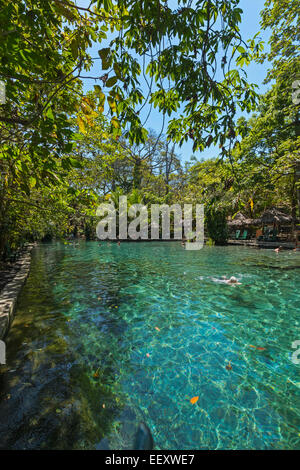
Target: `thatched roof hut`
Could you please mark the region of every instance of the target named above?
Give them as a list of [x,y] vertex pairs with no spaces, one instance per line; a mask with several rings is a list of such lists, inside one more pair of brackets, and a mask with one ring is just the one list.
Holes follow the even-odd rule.
[[293,220],[291,215],[285,214],[285,213],[274,207],[265,211],[259,219],[257,219],[257,222],[261,224],[274,224],[274,223],[283,225],[292,223]]
[[263,225],[272,224],[288,225],[292,223],[293,219],[292,216],[285,213],[281,210],[275,207],[266,210],[262,215],[262,216],[256,219],[247,218],[245,215],[240,212],[238,212],[234,218],[228,222],[229,227],[236,228],[242,227]]
[[238,212],[234,218],[233,220],[228,221],[228,226],[232,228],[246,227],[247,226],[255,225],[255,220],[250,218],[248,218],[243,214],[240,212]]

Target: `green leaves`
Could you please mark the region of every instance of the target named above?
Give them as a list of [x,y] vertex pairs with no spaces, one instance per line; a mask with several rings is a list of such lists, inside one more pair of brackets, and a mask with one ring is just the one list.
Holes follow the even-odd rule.
[[53,112],[51,107],[49,107],[46,114],[46,117],[52,121],[54,121],[54,117]]
[[114,77],[109,78],[106,82],[106,86],[108,87],[112,87],[113,86],[117,83],[118,79],[115,75]]
[[98,99],[98,112],[103,113],[104,109],[105,100],[105,96],[103,92],[102,91],[101,87],[98,85],[94,85],[94,88],[96,96]]
[[77,11],[74,9],[67,8],[66,6],[61,3],[57,2],[54,2],[54,8],[57,12],[60,15],[67,19],[71,23],[75,21],[78,17]]
[[[105,11],[110,12],[112,10],[113,6],[112,0],[103,0],[103,6]],[[99,9],[100,7],[102,3],[102,2],[99,1],[98,4]]]
[[83,168],[83,164],[76,158],[69,156],[67,157],[65,157],[62,161],[62,167],[65,169],[78,168]]
[[111,122],[112,126],[116,129],[120,129],[120,124],[119,120],[115,117],[114,116],[111,120]]
[[105,70],[109,69],[111,65],[111,61],[110,52],[111,52],[110,48],[104,48],[100,50],[99,49],[98,53],[102,61],[102,69]]
[[162,111],[166,112],[170,116],[172,112],[174,112],[178,109],[179,105],[178,93],[177,93],[175,89],[172,89],[167,92],[166,92],[162,89],[156,92],[152,93],[150,100],[150,103],[153,103],[155,108],[158,106],[159,110]]
[[[256,37],[248,43],[240,35],[239,26],[242,12],[237,6],[239,2],[219,1],[179,2],[170,8],[166,1],[131,2],[104,0],[84,6],[85,10],[79,9],[73,1],[31,2],[2,0],[0,12],[0,23],[5,26],[1,34],[0,49],[0,77],[7,77],[7,103],[1,107],[0,131],[4,144],[0,161],[4,161],[8,187],[16,185],[16,191],[35,191],[39,185],[45,189],[52,185],[56,188],[67,183],[79,167],[75,146],[89,145],[90,156],[100,140],[105,143],[105,149],[101,146],[101,157],[106,165],[99,166],[109,180],[108,170],[116,177],[111,162],[120,149],[116,142],[124,130],[131,146],[143,143],[147,138],[147,131],[142,127],[141,116],[147,113],[152,105],[159,111],[162,121],[169,117],[167,139],[181,144],[190,139],[195,150],[201,150],[214,144],[219,146],[224,155],[231,156],[227,145],[235,142],[235,119],[240,111],[250,111],[254,109],[256,98],[255,88],[247,82],[241,69],[260,56],[261,44]],[[274,26],[271,47],[272,59],[279,53],[281,58],[270,76],[281,79],[277,83],[291,85],[291,78],[300,71],[298,62],[294,60],[298,22],[296,1],[269,0],[263,15],[263,27]],[[270,140],[280,155],[294,155],[297,139],[285,129],[295,121],[295,113],[287,97],[287,87],[278,86],[267,100],[270,112],[264,111],[259,122],[255,124],[248,141],[242,142],[242,147],[249,149],[266,148]],[[87,75],[95,78],[93,91],[83,96],[83,77]],[[90,55],[92,43],[100,44],[97,59]],[[99,132],[99,122],[104,123],[105,104],[110,118]],[[241,127],[245,140],[250,126],[245,125]],[[102,44],[109,32],[119,31]],[[274,140],[270,132],[272,125],[278,138]],[[131,185],[124,171],[124,185]],[[129,154],[122,154],[122,162],[127,158]],[[79,185],[80,177],[71,184]]]
[[79,43],[77,38],[74,38],[71,42],[70,47],[72,54],[72,55],[75,61],[78,57],[79,53]]
[[115,73],[117,78],[121,80],[122,80],[121,66],[118,63],[114,62],[113,67]]
[[206,208],[205,213],[205,217],[208,235],[217,245],[226,245],[228,238],[228,231],[226,217],[226,211],[215,207],[212,205],[207,207]]
[[85,123],[81,116],[79,115],[78,114],[77,120],[79,128],[79,131],[84,134],[86,132]]
[[117,111],[117,105],[113,97],[112,96],[108,96],[107,99],[110,109],[112,113],[116,113]]

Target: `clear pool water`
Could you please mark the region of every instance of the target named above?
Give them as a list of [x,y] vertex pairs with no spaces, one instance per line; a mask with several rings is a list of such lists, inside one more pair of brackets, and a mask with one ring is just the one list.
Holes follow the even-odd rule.
[[[39,246],[34,250],[31,272],[18,304],[15,321],[7,339],[8,358],[6,366],[0,366],[0,447],[12,449],[72,449],[76,448],[97,449],[108,445],[113,449],[130,449],[137,423],[144,420],[151,429],[157,449],[300,449],[300,366],[292,363],[292,342],[300,339],[299,319],[300,293],[299,285],[300,253],[250,249],[241,247],[207,247],[197,252],[186,251],[177,242],[123,243],[119,247],[115,244],[82,242],[79,247],[57,243]],[[231,286],[217,281],[223,276],[237,276],[242,285]],[[189,400],[196,396],[200,397],[194,405]]]

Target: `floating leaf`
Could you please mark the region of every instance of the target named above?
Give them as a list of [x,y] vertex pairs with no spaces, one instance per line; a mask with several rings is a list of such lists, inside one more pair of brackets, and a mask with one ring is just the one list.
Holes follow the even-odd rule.
[[260,351],[266,350],[266,348],[262,347],[258,347],[250,344],[249,346],[252,348],[253,348]]
[[162,331],[157,327],[154,328],[158,331]]
[[196,396],[192,398],[191,397],[190,401],[193,405],[194,404],[198,401],[199,397],[200,396]]

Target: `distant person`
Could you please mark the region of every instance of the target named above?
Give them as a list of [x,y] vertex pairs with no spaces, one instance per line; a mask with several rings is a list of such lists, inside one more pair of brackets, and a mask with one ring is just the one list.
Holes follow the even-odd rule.
[[280,246],[274,250],[277,254],[278,253],[284,249],[282,248],[284,247]]
[[236,277],[232,276],[232,277],[229,278],[231,279],[226,279],[226,283],[229,284],[234,284],[239,285],[242,283],[239,283]]
[[241,285],[241,284],[236,277],[233,276],[228,279],[227,280],[226,276],[222,276],[222,279],[212,279],[216,282],[218,282],[233,285]]

